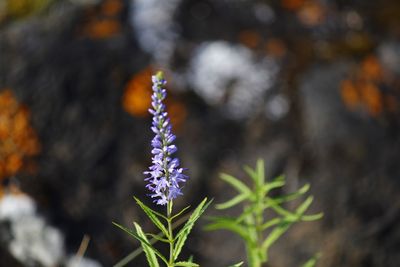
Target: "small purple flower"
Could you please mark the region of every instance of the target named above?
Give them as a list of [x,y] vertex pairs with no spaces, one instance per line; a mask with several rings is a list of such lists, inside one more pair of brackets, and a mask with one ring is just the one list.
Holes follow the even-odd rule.
[[152,109],[148,110],[153,116],[152,125],[151,129],[155,134],[155,135],[151,142],[152,149],[151,153],[153,154],[152,160],[152,164],[147,172],[143,172],[149,176],[144,179],[149,183],[145,187],[153,192],[149,195],[156,200],[154,202],[160,205],[165,205],[171,200],[182,194],[180,184],[185,182],[189,176],[183,174],[184,169],[179,167],[179,160],[170,156],[177,151],[177,147],[172,143],[176,137],[171,131],[171,125],[163,101],[166,97],[166,90],[162,87],[167,83],[163,76],[162,72],[158,72],[157,75],[152,76],[153,87],[152,102]]

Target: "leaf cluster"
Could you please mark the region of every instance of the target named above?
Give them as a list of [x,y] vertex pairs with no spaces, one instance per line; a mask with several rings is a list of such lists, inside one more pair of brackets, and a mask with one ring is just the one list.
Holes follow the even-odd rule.
[[[211,217],[211,223],[206,226],[206,230],[228,230],[240,236],[245,242],[250,267],[258,267],[268,261],[268,252],[271,246],[295,223],[302,221],[312,221],[320,219],[324,214],[320,213],[311,215],[304,214],[313,202],[313,196],[308,196],[293,212],[284,207],[285,203],[301,198],[307,193],[310,187],[308,183],[293,193],[277,196],[270,196],[273,189],[282,188],[285,184],[285,180],[284,176],[280,176],[270,181],[265,180],[264,161],[258,160],[255,170],[248,166],[243,167],[245,171],[251,179],[252,183],[252,189],[238,179],[228,174],[222,173],[220,178],[235,189],[238,193],[235,197],[223,203],[215,205],[217,209],[223,210],[234,207],[242,203],[244,207],[243,212],[237,217]],[[275,216],[268,219],[264,218],[267,210],[272,210]],[[308,267],[314,265],[311,265],[314,261],[309,261]]]
[[[190,259],[186,261],[177,261],[188,236],[196,222],[210,204],[212,200],[208,201],[206,197],[196,208],[189,217],[186,222],[176,235],[172,232],[171,226],[174,220],[176,219],[189,209],[189,206],[183,209],[176,214],[170,217],[168,217],[158,212],[151,209],[138,199],[136,197],[135,199],[137,203],[156,227],[162,232],[157,235],[150,233],[145,233],[137,222],[133,222],[135,230],[127,228],[116,223],[113,224],[115,225],[139,241],[145,254],[150,267],[159,267],[160,265],[158,259],[165,263],[166,266],[170,267],[181,266],[192,267],[199,266]],[[169,244],[171,248],[170,258],[168,259],[157,249],[149,241],[149,237],[156,239],[158,241]]]

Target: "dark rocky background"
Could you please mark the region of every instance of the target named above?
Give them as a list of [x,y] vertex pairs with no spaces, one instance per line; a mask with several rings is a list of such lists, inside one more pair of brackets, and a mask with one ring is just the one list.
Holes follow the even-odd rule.
[[[323,253],[318,265],[322,267],[400,267],[400,166],[399,117],[400,111],[400,2],[393,0],[380,1],[266,0],[180,0],[168,1],[138,0],[134,1],[110,0],[0,0],[0,90],[12,92],[15,99],[29,110],[29,122],[40,149],[37,153],[17,152],[25,160],[15,168],[8,167],[7,155],[1,155],[2,168],[11,170],[2,174],[4,195],[11,184],[36,200],[40,215],[65,235],[65,248],[68,253],[76,253],[84,234],[90,235],[91,240],[85,255],[109,267],[138,247],[137,243],[114,227],[112,220],[128,226],[134,220],[151,229],[145,217],[134,204],[132,194],[146,200],[142,173],[150,163],[150,118],[146,113],[150,89],[150,73],[160,68],[166,72],[170,91],[168,104],[178,138],[179,156],[191,177],[177,205],[196,204],[205,196],[214,197],[216,202],[227,199],[232,193],[217,177],[221,170],[243,178],[242,164],[254,165],[257,158],[265,158],[269,177],[284,173],[288,178],[287,192],[309,181],[312,185],[312,193],[316,198],[311,210],[325,212],[322,221],[296,225],[271,251],[269,267],[296,267],[318,251]],[[189,238],[185,255],[194,255],[203,266],[224,266],[244,258],[244,248],[236,237],[224,232],[201,232],[201,222]],[[7,245],[2,241],[1,266],[22,266],[7,251]],[[127,266],[145,266],[143,255],[133,261]]]

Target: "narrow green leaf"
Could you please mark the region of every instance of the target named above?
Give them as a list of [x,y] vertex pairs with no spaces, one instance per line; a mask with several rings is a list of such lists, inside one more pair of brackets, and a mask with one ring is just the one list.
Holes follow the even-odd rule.
[[170,220],[172,221],[173,220],[178,217],[188,209],[191,207],[189,206],[188,206],[184,208],[183,209],[173,216],[172,216]]
[[305,184],[305,185],[298,190],[298,191],[282,196],[274,198],[274,199],[277,203],[281,203],[288,202],[292,200],[294,200],[298,198],[303,195],[309,190],[310,186],[309,184]]
[[323,213],[317,213],[319,214],[309,215],[305,215],[301,216],[301,220],[304,221],[313,221],[321,219],[323,217]]
[[170,243],[168,239],[162,238],[163,235],[154,234],[150,233],[147,233],[146,236],[149,236],[158,241],[160,241],[166,243]]
[[242,182],[236,178],[230,175],[224,173],[220,173],[220,178],[232,186],[241,193],[244,194],[249,195],[251,194],[251,190]]
[[200,217],[209,205],[211,204],[212,200],[211,200],[207,202],[207,198],[205,198],[197,207],[193,212],[186,223],[185,224],[176,236],[175,241],[176,239],[175,247],[173,253],[173,257],[175,261],[178,257],[190,232],[194,225],[194,224]]
[[207,216],[206,219],[214,222],[218,221],[229,220],[233,222],[236,222],[236,218],[225,216]]
[[282,219],[280,218],[275,218],[273,219],[272,219],[265,223],[261,226],[261,231],[263,231],[282,222]]
[[[121,267],[125,266],[143,252],[143,251],[142,247],[136,249],[123,258],[117,263],[113,266],[116,267]],[[171,225],[173,230],[183,224],[189,217],[189,215],[184,215]],[[152,245],[158,241],[157,239],[153,238],[149,240],[149,243]],[[162,232],[160,232],[156,235],[161,238],[165,236],[164,235]]]
[[149,267],[159,267],[159,263],[158,263],[156,255],[152,246],[148,246],[149,243],[139,224],[135,223],[134,224],[135,227],[137,235],[146,241],[146,243],[145,243],[141,241],[141,243],[144,253],[145,251],[146,258],[149,264]]
[[285,185],[285,181],[283,180],[279,180],[275,181],[265,184],[262,188],[263,193],[265,194],[269,192],[270,190],[281,187]]
[[245,207],[244,211],[240,214],[241,215],[237,217],[236,220],[237,223],[241,223],[243,221],[249,216],[253,213],[258,209],[258,206],[254,205],[250,205],[252,206]]
[[288,222],[284,222],[277,226],[276,226],[264,241],[261,247],[262,251],[267,258],[268,255],[268,251],[271,245],[275,242],[288,230],[291,225],[292,224]]
[[183,235],[186,230],[186,228],[190,228],[192,225],[191,224],[196,221],[208,206],[211,202],[212,200],[206,203],[207,199],[206,197],[196,208],[192,213],[188,219],[185,224],[180,230],[176,236],[175,239],[177,239],[182,235]]
[[136,202],[140,202],[143,206],[147,207],[150,211],[161,218],[162,218],[167,221],[169,219],[166,216],[154,210],[147,206],[139,199],[135,197],[132,198],[134,198]]
[[158,229],[160,229],[166,237],[169,237],[169,233],[166,228],[161,222],[156,215],[160,216],[160,215],[164,217],[164,216],[155,211],[148,207],[138,199],[135,196],[135,199],[138,204]]
[[258,179],[258,176],[256,170],[253,170],[250,166],[246,165],[243,168],[244,170],[253,181],[255,183],[257,183]]
[[189,260],[188,258],[188,262],[191,262],[192,264],[193,260],[193,255],[190,255]]
[[305,194],[310,188],[310,184],[306,183],[308,184],[306,184],[303,186],[297,191],[295,193],[301,194]]
[[311,196],[309,196],[296,210],[296,214],[300,215],[300,216],[304,214],[305,210],[306,211],[313,201],[313,197]]
[[[141,237],[133,231],[132,230],[125,227],[114,222],[113,223],[113,224],[127,233],[139,241],[142,242],[149,247],[152,247],[152,245],[145,239]],[[162,260],[167,264],[168,264],[168,261],[166,259],[157,249],[153,248],[154,253]]]
[[239,267],[243,265],[243,262],[243,261],[230,266],[228,267]]
[[227,230],[237,234],[243,239],[248,242],[251,242],[251,238],[249,234],[249,230],[248,227],[246,227],[240,224],[236,223],[235,219],[231,218],[221,218],[216,221],[210,224],[205,227],[205,230],[209,231],[218,230]]
[[264,206],[272,208],[278,214],[288,218],[296,217],[296,215],[286,210],[280,206],[279,205],[276,201],[272,198],[267,197],[266,199],[265,197],[266,205]]
[[249,198],[249,195],[247,194],[240,194],[229,200],[223,203],[218,204],[215,206],[217,210],[218,209],[226,209],[234,206]]
[[180,266],[193,267],[197,267],[200,265],[190,262],[185,261],[182,261],[174,263],[174,266]]
[[318,253],[315,255],[300,267],[314,267],[316,264],[318,260],[321,256],[321,255],[322,254]]

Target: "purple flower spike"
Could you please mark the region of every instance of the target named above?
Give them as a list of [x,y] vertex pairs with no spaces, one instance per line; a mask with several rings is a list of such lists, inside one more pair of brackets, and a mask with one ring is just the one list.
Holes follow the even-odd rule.
[[163,87],[167,83],[163,76],[162,72],[158,72],[156,75],[152,76],[153,87],[152,104],[152,109],[148,110],[153,116],[152,125],[151,129],[155,134],[151,144],[153,148],[151,152],[153,154],[152,161],[153,164],[149,167],[149,171],[143,172],[149,176],[144,179],[149,183],[145,186],[152,192],[150,196],[156,199],[153,201],[160,205],[165,205],[171,200],[182,194],[180,184],[185,182],[189,176],[183,174],[183,169],[179,167],[179,160],[170,156],[177,151],[177,147],[172,143],[176,137],[171,131],[170,119],[168,118],[168,114],[165,110],[166,106],[162,103],[166,96],[166,91]]

